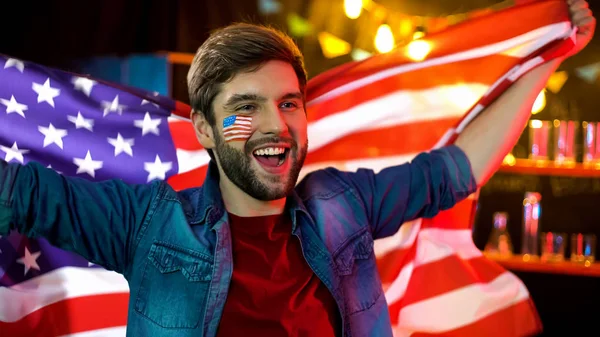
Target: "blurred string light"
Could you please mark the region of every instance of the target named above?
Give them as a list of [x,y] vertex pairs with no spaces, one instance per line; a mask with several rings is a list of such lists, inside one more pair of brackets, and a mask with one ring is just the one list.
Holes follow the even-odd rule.
[[421,26],[417,26],[413,34],[413,40],[407,45],[406,49],[406,53],[409,58],[414,61],[419,62],[424,60],[432,50],[432,46],[430,42],[421,39],[425,36],[425,28]]
[[503,164],[505,165],[514,166],[516,163],[516,159],[512,153],[508,153],[503,160]]
[[532,114],[536,114],[540,112],[545,108],[546,104],[546,99],[545,90],[542,90],[537,97],[533,105],[532,110]]
[[290,13],[287,17],[287,22],[289,31],[292,36],[299,37],[303,37],[312,33],[313,31],[313,26],[309,21],[294,13]]
[[325,32],[320,32],[318,35],[318,40],[320,44],[323,53],[326,58],[333,58],[344,55],[348,54],[352,49],[351,44],[329,33]]
[[357,19],[361,14],[363,6],[363,0],[344,0],[344,8],[346,16],[351,19]]
[[360,61],[372,56],[372,54],[368,52],[358,48],[352,49],[351,56],[354,61]]
[[264,15],[269,15],[279,13],[281,10],[281,3],[280,3],[276,0],[259,0],[258,3],[258,8],[260,13]]
[[395,44],[395,40],[390,26],[386,24],[381,24],[378,29],[375,37],[374,44],[377,51],[381,53],[385,53],[389,52],[394,49]]
[[577,76],[590,84],[594,84],[600,74],[600,62],[596,62],[598,63],[591,64],[581,67],[575,69],[575,74],[576,72]]
[[556,94],[560,91],[568,79],[569,77],[567,71],[557,71],[559,72],[554,72],[549,79],[546,86],[550,91]]
[[416,27],[414,32],[413,35],[413,40],[417,40],[423,38],[425,35],[425,29],[421,26],[417,27]]

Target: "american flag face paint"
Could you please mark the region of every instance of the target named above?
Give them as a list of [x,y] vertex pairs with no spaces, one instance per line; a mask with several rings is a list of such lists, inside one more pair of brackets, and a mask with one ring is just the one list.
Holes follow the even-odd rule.
[[251,137],[252,129],[252,117],[248,116],[235,115],[227,117],[223,120],[223,130],[225,141],[228,142],[239,140],[245,140]]

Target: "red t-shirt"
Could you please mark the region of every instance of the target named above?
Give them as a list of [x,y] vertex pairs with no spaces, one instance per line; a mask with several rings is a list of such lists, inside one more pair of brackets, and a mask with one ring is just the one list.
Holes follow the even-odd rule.
[[217,336],[259,336],[263,337],[282,336],[314,336],[331,337],[339,335],[341,326],[339,315],[335,301],[326,287],[312,271],[303,257],[299,239],[291,233],[292,226],[289,216],[281,215],[254,217],[240,217],[229,214],[231,228],[233,252],[233,274]]

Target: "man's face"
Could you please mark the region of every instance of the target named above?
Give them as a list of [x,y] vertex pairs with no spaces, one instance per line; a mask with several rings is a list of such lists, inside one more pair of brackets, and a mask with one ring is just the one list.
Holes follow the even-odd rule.
[[[286,196],[295,186],[307,152],[307,119],[297,77],[291,65],[280,61],[269,61],[256,71],[237,74],[232,80],[224,84],[213,102],[216,123],[213,127],[215,138],[215,153],[222,172],[237,186],[250,196],[263,201],[280,199]],[[223,131],[223,120],[234,115],[251,118],[249,138],[226,141]]]

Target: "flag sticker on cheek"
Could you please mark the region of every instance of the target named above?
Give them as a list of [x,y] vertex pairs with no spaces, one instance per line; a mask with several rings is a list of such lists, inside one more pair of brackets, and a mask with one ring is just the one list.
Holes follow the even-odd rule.
[[239,140],[245,140],[251,137],[252,129],[252,117],[246,116],[235,115],[227,117],[223,120],[223,130],[225,141],[227,142]]

